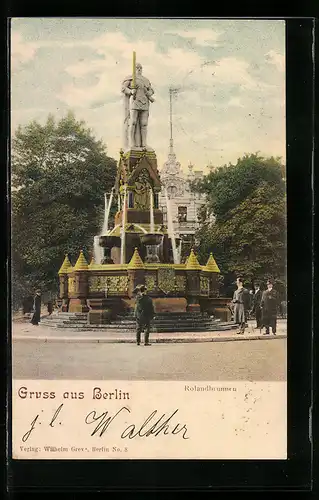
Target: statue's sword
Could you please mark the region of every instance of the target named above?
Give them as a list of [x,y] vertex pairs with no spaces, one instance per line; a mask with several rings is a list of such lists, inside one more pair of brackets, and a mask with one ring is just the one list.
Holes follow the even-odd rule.
[[[132,82],[131,87],[132,89],[136,89],[136,53],[137,52],[133,51],[133,60],[132,77]],[[136,93],[133,97],[134,100],[136,96]]]

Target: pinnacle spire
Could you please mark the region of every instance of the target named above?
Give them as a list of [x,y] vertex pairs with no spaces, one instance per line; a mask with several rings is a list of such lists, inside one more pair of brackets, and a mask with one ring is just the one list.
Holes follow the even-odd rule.
[[205,271],[211,272],[220,273],[220,270],[214,258],[212,253],[211,252],[205,267],[202,269]]
[[144,268],[144,264],[139,254],[138,249],[136,246],[132,257],[128,265],[128,269],[142,269]]
[[187,270],[194,270],[201,269],[201,265],[200,265],[196,256],[194,252],[194,249],[192,248],[189,256],[187,260],[186,267]]
[[65,254],[65,257],[62,265],[58,272],[59,275],[66,274],[71,271],[72,267],[72,265],[68,257],[68,254]]
[[96,263],[94,257],[95,256],[92,256],[91,261],[88,267],[90,268],[94,266]]
[[82,249],[81,248],[79,256],[75,265],[74,268],[75,271],[81,271],[88,270],[88,264],[86,260]]

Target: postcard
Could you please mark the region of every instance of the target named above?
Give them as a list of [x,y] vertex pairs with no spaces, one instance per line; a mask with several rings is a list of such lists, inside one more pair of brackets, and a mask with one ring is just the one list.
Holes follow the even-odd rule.
[[176,19],[12,18],[11,23],[11,122],[12,322],[12,459],[181,459],[287,459],[287,344],[285,69],[285,22],[278,20]]

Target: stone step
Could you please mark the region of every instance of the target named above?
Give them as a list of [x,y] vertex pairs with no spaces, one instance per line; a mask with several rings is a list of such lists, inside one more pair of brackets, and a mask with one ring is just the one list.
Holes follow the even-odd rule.
[[[87,326],[86,328],[80,327],[73,330],[75,336],[79,332],[101,332],[105,331],[105,333],[110,334],[114,334],[115,337],[118,337],[118,334],[116,330],[111,330],[107,328],[107,325],[103,325],[99,326],[93,325],[95,326]],[[228,331],[232,330],[232,327],[225,327],[221,329],[219,328],[212,328],[207,330],[203,329],[193,328],[189,328],[186,333],[201,333],[213,332]],[[178,333],[182,334],[186,332],[184,329],[152,329],[149,333]],[[135,334],[135,330],[127,329],[122,329],[120,334],[131,334],[129,335]],[[55,327],[51,329],[61,331],[67,328],[60,327],[61,328]],[[67,329],[69,333],[71,330]]]
[[77,312],[56,312],[51,315],[51,319],[53,317],[86,317],[87,315],[87,313]]
[[[115,334],[120,332],[123,333],[127,332],[132,333],[136,331],[136,326],[132,325],[128,327],[120,327],[117,325],[112,324],[98,325],[93,325],[89,324],[85,325],[72,326],[64,324],[53,324],[49,327],[59,330],[68,329],[66,330],[81,331],[91,331],[95,330],[99,331],[104,330]],[[171,325],[163,326],[154,325],[151,327],[151,331],[160,333],[171,332],[196,332],[219,331],[230,330],[234,328],[234,325],[216,325],[202,326],[190,325],[186,328],[182,326]]]
[[[217,319],[206,317],[182,317],[176,318],[156,316],[156,317],[153,321],[156,323],[161,323],[166,324],[170,323],[177,324],[185,324],[194,323],[198,324],[209,323],[220,323],[221,321]],[[76,324],[87,323],[89,317],[85,316],[85,317],[78,318],[70,317],[71,318],[63,317],[57,317],[43,318],[43,321],[50,323],[59,323]],[[118,318],[112,323],[117,323],[122,325],[134,323],[135,325],[135,318]]]
[[[196,318],[182,319],[182,318],[178,320],[171,319],[161,318],[156,317],[152,322],[158,324],[156,323],[167,324],[202,324],[206,323],[208,324],[212,323],[216,324],[222,322],[211,319],[194,319]],[[136,321],[135,319],[129,320],[120,320],[117,319],[111,323],[115,323],[123,325],[134,323],[134,325]]]
[[[192,327],[190,326],[209,327],[214,326],[219,327],[228,323],[212,321],[214,320],[198,321],[180,321],[176,322],[170,321],[154,320],[153,324],[159,327],[165,327],[169,326],[172,328],[176,327],[185,328]],[[41,323],[45,325],[52,326],[56,325],[58,326],[75,327],[75,328],[89,324],[87,320],[75,321],[61,320],[57,321],[49,320],[42,320]],[[111,328],[135,328],[137,322],[133,321],[114,321],[109,324]]]
[[59,319],[43,320],[41,321],[45,321],[48,323],[55,323],[76,324],[86,324],[88,320],[87,318],[75,319],[76,318],[71,319],[57,318]]
[[[227,330],[234,328],[233,323],[229,323],[198,313],[184,312],[186,313],[176,312],[171,313],[162,313],[156,314],[156,317],[152,323],[152,332],[191,332]],[[49,317],[43,318],[41,324],[57,329],[70,329],[74,331],[94,331],[107,330],[115,333],[124,332],[135,332],[136,328],[136,322],[133,313],[123,314],[119,315],[116,320],[108,324],[100,325],[88,324],[88,315],[85,313],[78,313],[58,312]]]
[[[200,331],[221,331],[227,329],[231,329],[232,327],[227,325],[219,327],[215,326],[204,327],[194,326],[189,326],[187,329],[183,327],[165,326],[167,327],[153,326],[151,331],[164,332],[177,332]],[[137,329],[135,327],[129,328],[131,327],[119,328],[113,328],[106,324],[106,325],[83,325],[75,327],[70,327],[67,325],[55,325],[50,327],[52,328],[61,330],[65,329],[67,330],[80,331],[84,331],[89,330],[92,328],[105,329],[111,332],[118,333],[128,331],[133,332]]]
[[[157,313],[155,312],[156,317],[165,318],[173,318],[174,320],[178,318],[199,318],[197,319],[210,317],[207,315],[203,315],[199,313],[191,313],[187,312],[183,313],[163,313],[161,312]],[[123,315],[120,314],[116,317],[119,319],[133,319],[135,315],[131,314]]]

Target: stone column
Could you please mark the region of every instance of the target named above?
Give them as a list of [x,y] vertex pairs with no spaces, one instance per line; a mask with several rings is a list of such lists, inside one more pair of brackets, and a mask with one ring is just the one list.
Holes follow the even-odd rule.
[[218,266],[211,252],[210,255],[205,267],[204,267],[202,272],[203,276],[208,277],[209,281],[209,294],[208,299],[206,302],[206,309],[209,314],[213,314],[215,317],[227,322],[231,320],[231,314],[227,304],[229,301],[229,299],[219,297],[219,287],[218,278],[220,271]]
[[69,308],[70,312],[81,312],[85,313],[89,311],[87,303],[88,295],[88,271],[77,271],[74,273],[75,283],[75,293],[74,291],[75,298],[71,299]]
[[58,273],[59,277],[59,297],[60,301],[59,306],[60,307],[62,312],[67,312],[68,310],[68,302],[69,304],[68,295],[68,273],[72,272],[72,266],[70,260],[69,262],[68,254],[66,254],[65,257],[64,261]]
[[200,273],[202,269],[195,254],[193,249],[191,249],[191,252],[187,260],[186,267],[187,291],[187,311],[194,312],[200,312],[200,305],[199,301],[200,293]]
[[200,291],[200,271],[196,271],[186,270],[187,284],[187,306],[186,310],[190,312],[200,312],[200,305],[199,301]]
[[89,273],[88,264],[85,258],[82,250],[81,249],[79,257],[73,269],[73,275],[75,280],[73,296],[70,300],[69,307],[69,312],[81,312],[85,313],[89,311],[87,303],[88,295],[88,275]]
[[60,274],[59,277],[59,297],[60,299],[64,299],[68,298],[68,275],[66,274]]
[[61,299],[61,306],[59,303],[59,307],[60,307],[62,312],[67,312],[68,310],[68,301],[69,303],[68,294],[68,274],[64,274],[59,276],[59,280],[60,288],[59,298]]

